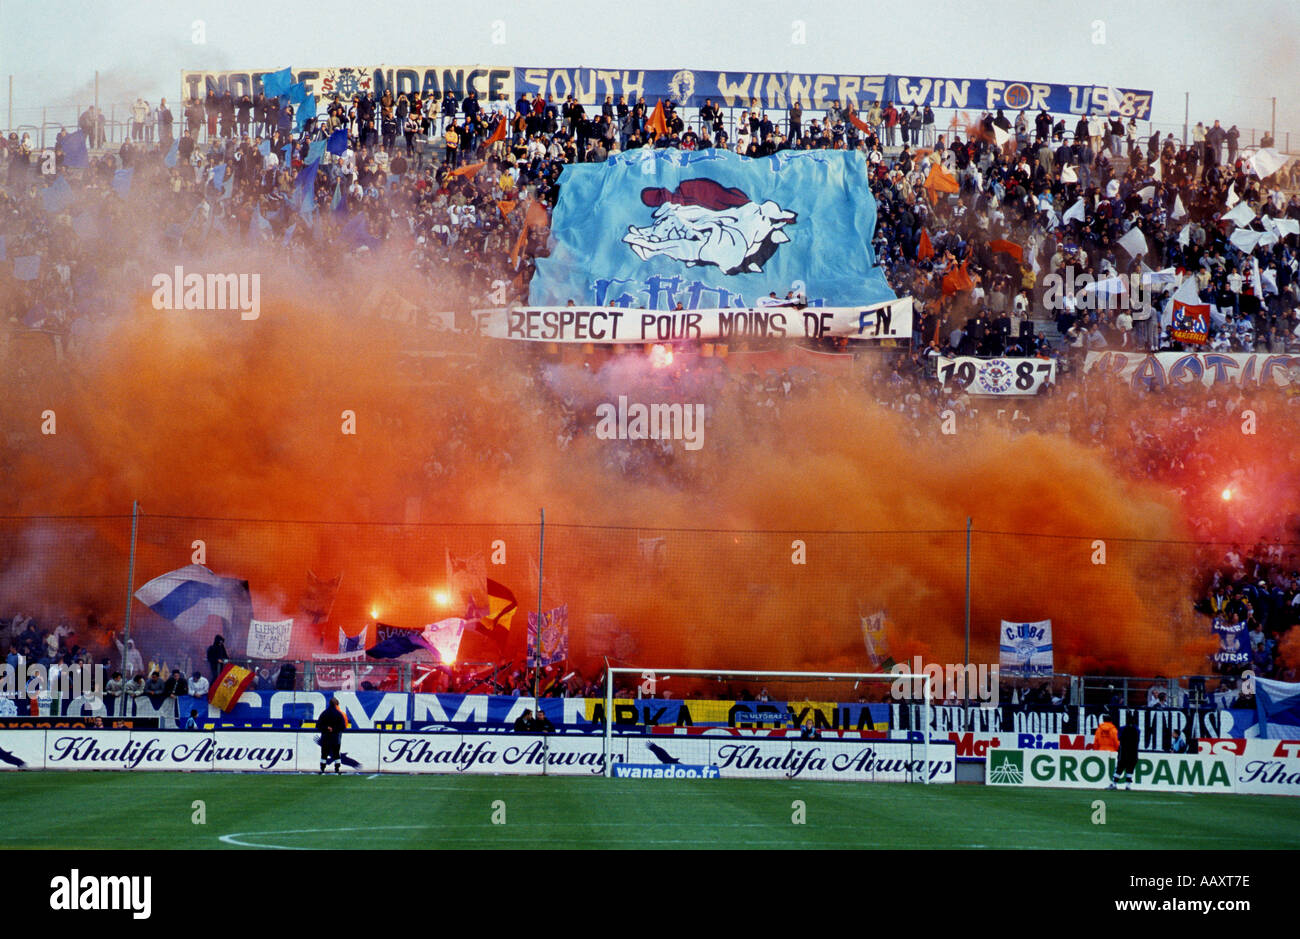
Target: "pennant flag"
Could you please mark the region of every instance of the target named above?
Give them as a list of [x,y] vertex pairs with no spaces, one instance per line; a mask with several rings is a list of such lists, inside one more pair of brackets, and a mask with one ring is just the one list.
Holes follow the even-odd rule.
[[1171,336],[1175,341],[1204,345],[1208,338],[1210,315],[1210,305],[1202,301],[1196,286],[1196,277],[1188,275],[1171,299]]
[[506,139],[506,128],[508,122],[505,115],[501,115],[497,121],[495,130],[485,142],[488,147]]
[[1002,128],[995,123],[993,126],[993,136],[998,147],[1003,147],[1010,140],[1012,136],[1010,132]]
[[255,675],[251,670],[228,662],[220,672],[211,687],[209,694],[209,703],[223,712],[228,712],[233,709],[241,696],[254,683]]
[[1244,227],[1249,225],[1255,218],[1255,213],[1248,203],[1240,200],[1233,208],[1220,217],[1224,220],[1232,221],[1238,227]]
[[1064,183],[1078,183],[1078,176],[1075,167],[1067,164],[1062,167],[1060,179]]
[[518,608],[515,596],[509,588],[489,578],[487,582],[488,612],[478,623],[476,630],[490,637],[501,639],[509,629],[514,615]]
[[307,573],[307,585],[299,604],[299,610],[313,625],[328,621],[341,583],[341,573],[333,578],[321,578],[308,568]]
[[306,162],[309,164],[319,162],[322,158],[326,150],[327,142],[325,139],[319,139],[312,142],[309,146]]
[[13,275],[16,280],[25,281],[33,281],[39,276],[41,255],[33,255],[21,257],[15,257],[13,264]]
[[1081,223],[1085,222],[1085,201],[1080,197],[1062,216],[1062,224],[1067,223],[1073,219]]
[[292,82],[291,68],[287,67],[278,71],[266,74],[262,78],[263,90],[268,98],[281,96],[289,93]]
[[666,135],[668,131],[665,111],[662,98],[656,105],[650,117],[646,122],[647,129],[655,133],[657,136]]
[[1188,222],[1180,231],[1177,240],[1180,246],[1187,247],[1190,245],[1190,230],[1191,226]]
[[1234,181],[1230,186],[1226,196],[1226,206],[1230,208],[1240,201],[1240,197],[1236,194]]
[[1149,249],[1144,234],[1140,228],[1134,226],[1125,235],[1118,239],[1117,244],[1122,247],[1133,257],[1147,254]]
[[1174,207],[1170,218],[1177,219],[1186,217],[1188,213],[1181,199],[1181,195],[1176,195]]
[[179,150],[179,138],[173,141],[164,159],[165,165],[169,168],[173,168],[177,165]]
[[57,214],[73,202],[73,194],[70,186],[66,178],[59,175],[51,184],[44,189],[42,193],[43,205],[46,212],[52,214]]
[[157,614],[188,633],[208,625],[210,616],[221,619],[223,632],[246,629],[252,617],[251,597],[247,580],[218,576],[202,565],[192,564],[156,577],[137,590],[134,596]]
[[88,156],[85,135],[83,131],[79,130],[64,137],[61,144],[64,156],[64,166],[70,168],[86,168],[88,164]]
[[130,168],[125,169],[120,169],[115,172],[112,183],[112,187],[122,199],[128,198],[131,188],[134,170]]
[[1264,236],[1262,232],[1242,228],[1238,228],[1230,235],[1229,240],[1232,245],[1245,254],[1251,254]]
[[942,291],[944,296],[957,292],[971,290],[974,285],[967,271],[968,261],[963,261],[959,267],[953,267],[942,279]]
[[993,252],[1005,253],[1015,258],[1016,262],[1023,262],[1023,250],[1021,246],[1012,242],[1001,239],[990,240],[990,247]]
[[496,204],[504,217],[508,217],[515,208],[517,204],[517,201],[504,201],[497,201]]
[[246,652],[248,658],[273,659],[282,659],[288,657],[294,621],[291,617],[280,621],[262,621],[254,619],[250,621]]
[[341,183],[336,181],[335,190],[331,202],[331,210],[337,213],[345,210],[345,205],[341,189]]
[[923,261],[934,257],[935,253],[931,240],[928,234],[928,230],[923,229],[920,238],[917,254],[917,259]]
[[569,628],[567,603],[543,614],[539,636],[539,626],[537,613],[528,613],[528,644],[527,667],[532,668],[549,665],[567,660]]
[[466,624],[464,620],[458,617],[451,617],[425,627],[421,635],[422,641],[434,651],[443,664],[451,665],[456,662],[459,648]]
[[485,161],[476,163],[464,165],[453,170],[448,173],[448,177],[468,176],[470,178],[474,178],[486,165]]
[[923,185],[933,197],[936,192],[953,193],[959,193],[960,189],[957,180],[940,165],[936,162],[931,168]]
[[351,637],[347,636],[340,626],[338,640],[339,638],[338,650],[339,654],[352,653],[364,650],[364,643],[366,632],[364,628],[358,635]]

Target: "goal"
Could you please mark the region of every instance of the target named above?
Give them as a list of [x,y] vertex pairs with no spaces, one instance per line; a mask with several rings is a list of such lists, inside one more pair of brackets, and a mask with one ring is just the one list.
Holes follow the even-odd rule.
[[[606,666],[603,757],[605,777],[748,778],[795,778],[928,783],[938,770],[931,747],[932,676],[924,673],[765,671]],[[922,703],[922,726],[913,730],[891,730],[890,716],[899,702]],[[952,781],[952,761],[949,753],[943,781]]]

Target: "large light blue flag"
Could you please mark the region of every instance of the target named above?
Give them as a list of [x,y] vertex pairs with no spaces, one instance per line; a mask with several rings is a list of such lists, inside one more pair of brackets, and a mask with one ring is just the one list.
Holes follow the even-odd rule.
[[315,206],[314,186],[319,166],[319,161],[309,163],[302,168],[295,179],[293,201],[295,209],[300,212],[310,212]]
[[178,161],[179,145],[179,138],[174,140],[164,159],[165,165],[169,168],[175,167]]
[[71,168],[84,168],[88,166],[88,156],[85,135],[83,131],[78,130],[64,137],[61,144],[64,156],[64,166]]
[[269,139],[263,139],[259,145],[258,150],[261,156],[265,157],[270,155],[271,149],[271,143]]
[[263,76],[262,81],[264,92],[268,98],[288,94],[292,81],[291,68],[287,67],[276,72],[269,73]]
[[306,161],[308,164],[318,162],[324,156],[326,145],[326,140],[320,139],[310,143]]
[[213,168],[211,183],[212,187],[217,190],[222,190],[227,169],[227,165],[223,163]]
[[306,86],[304,81],[290,84],[288,91],[288,97],[289,103],[295,106],[303,104],[306,98]]
[[722,151],[635,150],[613,156],[603,163],[564,166],[560,179],[560,198],[552,219],[551,256],[539,259],[530,290],[531,306],[562,306],[570,300],[580,304],[644,306],[649,309],[750,307],[773,292],[782,299],[791,291],[802,292],[810,306],[853,307],[895,299],[871,248],[877,214],[864,155],[855,151],[800,151],[753,159]]

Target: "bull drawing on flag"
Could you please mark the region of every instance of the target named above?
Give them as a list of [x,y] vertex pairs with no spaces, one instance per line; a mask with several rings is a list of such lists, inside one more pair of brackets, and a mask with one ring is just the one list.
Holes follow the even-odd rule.
[[755,204],[740,188],[723,186],[711,179],[701,177],[682,181],[675,191],[662,187],[648,187],[641,190],[641,201],[654,209],[651,224],[643,227],[630,226],[623,239],[643,262],[656,255],[663,255],[691,266],[712,265],[729,275],[745,272],[760,272],[779,245],[791,240],[781,229],[796,222],[797,214],[770,200]]

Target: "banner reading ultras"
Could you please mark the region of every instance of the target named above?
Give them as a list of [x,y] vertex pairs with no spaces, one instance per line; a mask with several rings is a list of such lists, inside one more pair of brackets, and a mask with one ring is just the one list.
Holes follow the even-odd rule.
[[[382,64],[292,68],[293,81],[306,83],[308,94],[351,96],[356,93],[441,95],[450,91],[461,97],[473,90],[480,100],[514,100],[525,93],[547,96],[562,104],[571,94],[584,106],[600,105],[606,98],[673,102],[686,107],[701,107],[707,100],[726,108],[748,108],[753,101],[761,109],[783,110],[798,102],[804,109],[823,110],[834,101],[859,110],[887,100],[901,105],[960,110],[1045,110],[1055,114],[1108,114],[1114,110],[1125,118],[1149,119],[1152,102],[1152,91],[1099,85],[879,74],[795,73],[769,71],[739,72],[681,69],[656,70],[588,67],[524,67],[497,65],[448,66],[442,65],[399,66]],[[182,98],[203,97],[209,92],[256,96],[261,90],[261,77],[282,67],[215,71],[183,71]]]
[[550,256],[538,258],[528,300],[534,307],[558,307],[573,304],[686,311],[761,307],[796,293],[811,307],[865,307],[896,299],[871,248],[877,220],[865,156],[859,151],[788,151],[753,159],[722,150],[635,149],[600,162],[564,166],[560,179],[560,197],[551,220]]
[[858,340],[900,339],[910,337],[912,330],[912,298],[904,298],[863,307],[839,308],[759,308],[676,311],[656,311],[610,307],[548,307],[490,311],[483,322],[483,334],[493,338],[560,343],[648,343],[692,341],[724,341],[732,339],[843,338]]

